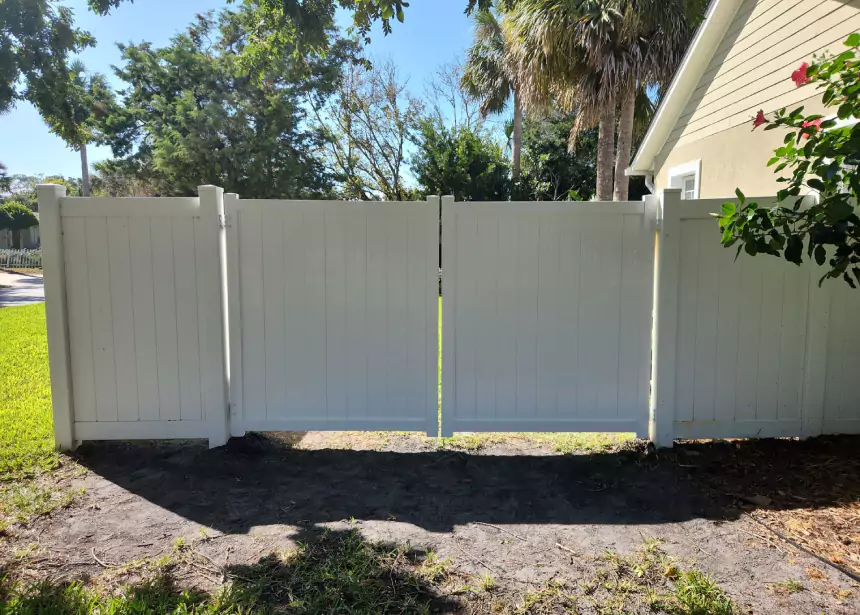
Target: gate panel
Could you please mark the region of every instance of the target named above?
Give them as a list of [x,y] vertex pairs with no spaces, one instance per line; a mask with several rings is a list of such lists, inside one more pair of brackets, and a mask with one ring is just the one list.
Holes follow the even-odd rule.
[[459,431],[626,431],[647,433],[654,242],[654,211],[641,203],[459,203],[443,196],[443,434]]
[[437,430],[438,282],[438,197],[422,202],[369,202],[241,200],[230,194],[225,200],[228,216],[228,252],[231,302],[232,430],[235,436],[251,430],[420,430],[435,434]]

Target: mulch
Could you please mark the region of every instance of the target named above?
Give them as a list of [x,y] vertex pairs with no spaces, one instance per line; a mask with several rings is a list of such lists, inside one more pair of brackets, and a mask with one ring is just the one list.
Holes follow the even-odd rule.
[[769,529],[795,542],[815,555],[855,575],[860,576],[860,445],[860,440],[855,436],[815,438],[803,441],[788,438],[752,441],[684,442],[675,447],[678,463],[687,467],[694,480],[702,482],[729,505],[738,508]]

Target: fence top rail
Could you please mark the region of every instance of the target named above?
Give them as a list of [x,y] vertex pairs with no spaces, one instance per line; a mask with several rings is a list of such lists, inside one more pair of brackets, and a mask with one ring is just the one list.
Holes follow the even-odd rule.
[[438,201],[357,201],[335,200],[297,200],[275,199],[242,199],[233,198],[224,200],[227,208],[235,211],[252,210],[272,213],[311,212],[363,213],[403,211],[407,209],[421,207],[438,208]]
[[201,212],[199,198],[195,197],[62,197],[60,201],[60,209],[62,217],[192,217],[199,216]]
[[500,202],[480,201],[459,202],[447,200],[443,200],[443,206],[456,212],[463,211],[479,212],[483,210],[495,213],[524,213],[528,212],[543,213],[600,214],[620,215],[627,214],[645,214],[645,205],[643,201],[614,202],[584,201],[504,201]]

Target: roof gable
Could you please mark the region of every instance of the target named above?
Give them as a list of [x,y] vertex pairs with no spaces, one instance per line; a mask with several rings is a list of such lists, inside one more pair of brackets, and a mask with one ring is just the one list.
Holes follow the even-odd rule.
[[678,70],[675,75],[650,125],[636,156],[627,171],[627,175],[645,175],[653,173],[654,161],[661,151],[707,67],[724,37],[743,0],[713,0],[705,19],[697,31]]

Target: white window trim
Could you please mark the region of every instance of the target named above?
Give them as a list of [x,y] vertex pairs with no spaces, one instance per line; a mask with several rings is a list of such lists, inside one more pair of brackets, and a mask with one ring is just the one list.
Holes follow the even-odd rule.
[[683,191],[683,186],[676,186],[674,180],[685,176],[694,175],[694,199],[700,198],[701,158],[672,167],[670,167],[668,171],[669,187],[681,187]]

